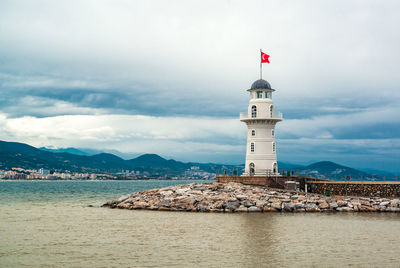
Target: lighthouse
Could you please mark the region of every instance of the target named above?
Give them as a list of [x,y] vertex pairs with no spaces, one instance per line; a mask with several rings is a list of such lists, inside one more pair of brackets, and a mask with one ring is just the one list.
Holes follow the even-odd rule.
[[248,129],[245,169],[245,171],[241,176],[274,176],[278,175],[278,169],[276,153],[277,147],[275,141],[275,125],[283,119],[282,113],[277,113],[275,111],[272,99],[272,94],[275,90],[271,88],[270,83],[263,79],[259,79],[252,84],[250,89],[246,90],[250,93],[250,99],[247,113],[240,113],[240,120],[246,124]]

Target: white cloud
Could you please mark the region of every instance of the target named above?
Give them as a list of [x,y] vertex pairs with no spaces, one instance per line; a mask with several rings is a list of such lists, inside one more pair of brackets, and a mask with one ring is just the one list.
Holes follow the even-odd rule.
[[[33,117],[7,118],[2,114],[0,122],[0,128],[3,130],[0,139],[26,142],[38,147],[44,146],[67,147],[89,147],[101,149],[116,149],[122,152],[133,153],[141,152],[156,153],[167,155],[194,155],[207,153],[209,155],[217,152],[225,154],[230,153],[236,153],[238,149],[243,150],[242,145],[231,144],[230,140],[244,139],[246,133],[245,129],[238,120],[229,119],[201,118],[158,117],[142,116],[116,115],[74,115],[39,118]],[[225,142],[221,143],[222,138]]]

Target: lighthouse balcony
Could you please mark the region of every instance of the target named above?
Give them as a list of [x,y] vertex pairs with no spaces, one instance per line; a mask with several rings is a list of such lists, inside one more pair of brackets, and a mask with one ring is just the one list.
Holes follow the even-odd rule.
[[283,114],[280,112],[266,115],[262,116],[248,116],[250,115],[246,112],[242,112],[244,113],[240,113],[240,120],[242,121],[258,119],[277,120],[281,121],[283,118]]

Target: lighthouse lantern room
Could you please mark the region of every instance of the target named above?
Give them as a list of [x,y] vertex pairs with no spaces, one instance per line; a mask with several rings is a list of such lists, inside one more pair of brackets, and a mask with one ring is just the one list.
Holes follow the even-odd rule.
[[248,91],[250,94],[250,99],[247,113],[240,113],[240,121],[246,123],[248,130],[245,171],[241,176],[274,176],[278,175],[278,169],[276,153],[275,134],[275,126],[277,122],[282,121],[283,118],[282,113],[275,112],[271,94],[275,91],[266,80],[260,79],[253,83],[251,87]]

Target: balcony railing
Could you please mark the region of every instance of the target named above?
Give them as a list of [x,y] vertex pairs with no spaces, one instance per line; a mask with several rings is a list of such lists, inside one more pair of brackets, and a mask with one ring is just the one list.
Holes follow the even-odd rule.
[[259,116],[253,117],[249,116],[247,112],[242,112],[244,113],[240,113],[240,120],[245,119],[281,119],[282,121],[283,117],[283,114],[281,112],[275,113],[271,114],[273,115],[271,117],[270,114],[268,114],[265,116]]
[[250,171],[242,173],[244,174],[242,175],[249,176],[282,176],[278,173],[274,173],[273,170],[269,169],[257,169],[251,174],[250,175]]

